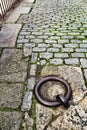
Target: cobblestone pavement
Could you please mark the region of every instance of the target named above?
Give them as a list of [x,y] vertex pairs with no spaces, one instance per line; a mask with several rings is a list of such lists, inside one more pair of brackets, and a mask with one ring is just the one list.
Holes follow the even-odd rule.
[[[87,130],[87,88],[86,90],[87,82],[87,0],[36,0],[32,7],[31,11],[29,13],[23,14],[18,19],[15,24],[21,24],[22,26],[19,32],[17,39],[16,44],[13,43],[13,46],[6,45],[3,49],[3,43],[1,44],[0,49],[0,109],[0,130],[33,130]],[[38,103],[33,93],[34,87],[38,80],[49,75],[55,75],[59,76],[63,78],[70,83],[73,91],[73,96],[71,104],[69,111],[64,109],[63,107],[55,108],[48,108],[43,106]],[[58,86],[54,85],[53,88],[49,88],[49,95],[52,96],[58,91]],[[10,123],[11,125],[6,126]],[[29,1],[34,2],[33,0]],[[25,0],[26,2],[29,0]],[[2,122],[5,121],[5,123]]]
[[26,54],[28,50],[26,49],[30,49],[32,51],[31,58],[31,62],[32,64],[45,65],[50,65],[48,64],[57,65],[71,65],[80,66],[82,69],[85,79],[87,79],[87,4],[85,0],[67,0],[62,1],[58,0],[54,0],[46,1],[48,0],[41,1],[43,0],[37,0],[34,8],[30,14],[22,15],[19,20],[18,23],[24,23],[21,31],[17,41],[17,48],[23,48],[25,55],[25,56],[29,54]]

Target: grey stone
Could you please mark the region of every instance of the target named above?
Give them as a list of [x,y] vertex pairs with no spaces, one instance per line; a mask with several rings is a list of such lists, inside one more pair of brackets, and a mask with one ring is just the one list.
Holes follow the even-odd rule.
[[47,64],[46,63],[46,60],[40,60],[40,64],[43,65]]
[[53,44],[53,47],[57,48],[55,47],[59,48],[62,48],[62,45],[60,44]]
[[74,50],[77,52],[87,52],[87,49],[83,48],[78,48]]
[[38,36],[39,39],[47,39],[49,37],[44,35],[42,36]]
[[80,47],[85,48],[87,48],[87,44],[80,44]]
[[32,129],[30,130],[32,130],[34,122],[32,118],[30,118],[28,113],[26,111],[25,114],[25,120],[28,127]]
[[43,39],[31,39],[30,41],[34,43],[42,43],[43,41]]
[[23,50],[24,52],[24,56],[26,57],[31,55],[32,53],[32,49],[26,47],[25,46]]
[[22,48],[23,46],[23,44],[17,44],[17,48]]
[[67,53],[54,53],[54,57],[65,58],[69,57]]
[[62,48],[62,52],[73,52],[74,51],[73,48]]
[[74,48],[78,47],[78,44],[65,44],[65,47],[72,48]]
[[28,82],[27,87],[29,90],[33,90],[35,83],[35,77],[32,77],[28,79]]
[[4,49],[0,60],[0,81],[16,82],[24,82],[26,78],[27,74],[27,64],[24,60],[23,58],[22,60],[22,50],[18,49]]
[[37,67],[35,64],[32,64],[30,70],[30,74],[31,76],[35,76],[36,71]]
[[32,101],[32,92],[26,92],[23,99],[23,103],[21,109],[23,111],[29,111],[31,109]]
[[17,108],[21,105],[21,101],[23,94],[22,96],[23,91],[23,87],[24,89],[23,84],[20,83],[12,84],[1,83],[0,86],[0,108]]
[[29,48],[35,47],[35,43],[26,43],[25,42],[24,47],[31,47]]
[[71,39],[71,43],[76,44],[82,43],[82,41],[81,40],[77,40],[73,39],[72,41]]
[[17,42],[17,43],[21,44],[19,43],[28,43],[29,41],[29,39],[18,39]]
[[0,32],[0,47],[14,47],[16,42],[16,40],[18,33],[21,28],[21,25],[19,24],[3,24],[3,26]]
[[48,39],[50,40],[45,40],[45,43],[52,44],[54,44],[58,42],[56,40],[52,40]]
[[[83,40],[83,43],[87,43],[87,40]],[[86,34],[87,34],[87,33],[86,32]]]
[[33,47],[33,52],[42,52],[46,51],[46,48],[36,47],[34,49]]
[[80,60],[82,67],[83,68],[87,68],[87,59],[83,58],[80,59]]
[[48,48],[47,51],[50,52],[59,52],[59,48]]
[[0,129],[3,130],[19,130],[22,120],[22,113],[16,111],[12,112],[7,111],[9,112],[4,111],[0,111]]
[[68,64],[70,64],[73,65],[71,64],[75,65],[79,65],[79,61],[78,58],[68,58],[70,59],[65,59],[65,63]]
[[44,52],[46,53],[40,53],[40,58],[43,58],[48,59],[52,58],[53,54],[48,52]]
[[84,69],[85,80],[86,79],[87,81],[87,69]]
[[34,63],[37,61],[38,53],[32,53],[32,55],[31,62]]
[[69,40],[58,40],[59,45],[60,44],[65,43],[69,43]]
[[38,47],[46,47],[46,48],[50,46],[49,44],[43,44],[45,43],[41,44],[38,44]]
[[74,57],[85,57],[84,53],[72,53],[71,56]]
[[58,65],[63,64],[63,60],[62,59],[54,58],[55,59],[50,59],[50,64]]

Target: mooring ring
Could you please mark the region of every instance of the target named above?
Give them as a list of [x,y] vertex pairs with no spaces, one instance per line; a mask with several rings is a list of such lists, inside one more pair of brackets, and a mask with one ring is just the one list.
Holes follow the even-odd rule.
[[[57,106],[64,105],[64,107],[67,107],[69,101],[71,97],[72,93],[71,87],[69,85],[64,79],[54,76],[49,76],[44,78],[38,82],[34,89],[34,93],[38,101],[42,104],[49,107]],[[47,82],[50,81],[56,81],[61,83],[61,85],[62,83],[65,88],[65,94],[63,95],[61,94],[57,95],[57,97],[58,101],[49,101],[45,99],[43,99],[40,93],[40,89],[43,84]]]

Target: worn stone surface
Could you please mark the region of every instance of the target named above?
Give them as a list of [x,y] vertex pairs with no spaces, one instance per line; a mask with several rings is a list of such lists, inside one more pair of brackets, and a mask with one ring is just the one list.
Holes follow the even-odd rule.
[[45,128],[49,123],[50,120],[51,122],[52,116],[52,110],[43,106],[39,104],[37,104],[36,107],[36,126],[37,130],[44,130]]
[[22,108],[21,106],[22,111],[29,111],[31,109],[32,101],[32,92],[26,92],[24,96],[23,101]]
[[[63,66],[59,67],[55,66],[47,66],[42,69],[41,74],[42,77],[50,75],[55,75],[60,77],[66,80],[70,85],[72,89],[72,98],[70,103],[70,107],[67,109],[66,110],[63,106],[59,107],[54,108],[56,109],[48,108],[47,108],[39,104],[36,105],[36,123],[37,129],[42,130],[44,130],[46,128],[48,130],[56,130],[54,129],[63,130],[67,129],[69,130],[73,129],[74,130],[86,130],[87,128],[87,112],[86,114],[87,109],[86,105],[87,101],[87,90],[85,86],[81,70],[79,67]],[[52,90],[52,88],[48,90],[49,96],[54,96],[54,92],[56,94],[58,90],[56,88],[59,86],[52,86],[54,87],[56,91]],[[44,117],[45,114],[48,115],[50,114],[50,116]],[[60,94],[62,90],[63,93],[65,91],[61,89],[60,89]],[[46,122],[45,124],[44,119]],[[43,121],[44,123],[44,125],[43,126]],[[43,116],[40,116],[41,115]]]
[[0,87],[0,108],[18,108],[21,104],[23,90],[24,86],[23,88],[23,84],[18,83],[16,84],[4,84],[6,83],[2,84],[1,82]]
[[5,112],[1,111],[0,112],[0,129],[3,130],[19,130],[22,120],[22,113],[14,111],[15,112],[7,112],[3,111]]
[[26,57],[31,55],[32,51],[32,49],[25,47],[24,48],[24,56]]
[[31,76],[35,76],[37,67],[36,64],[32,64],[30,70],[30,74]]
[[0,60],[0,81],[4,81],[15,82],[21,82],[25,81],[27,74],[27,64],[22,58],[22,50],[18,49],[4,49]]
[[28,82],[27,87],[29,90],[33,90],[35,83],[35,77],[32,77],[28,79]]
[[0,32],[0,47],[14,47],[16,42],[16,40],[18,33],[22,26],[19,24],[3,24],[3,26]]

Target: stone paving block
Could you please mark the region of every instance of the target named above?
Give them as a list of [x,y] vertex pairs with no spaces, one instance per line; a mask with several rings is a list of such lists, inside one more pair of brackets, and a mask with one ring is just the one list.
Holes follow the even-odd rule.
[[68,64],[75,65],[79,65],[79,61],[78,58],[68,58],[70,59],[65,59],[65,63]]
[[46,51],[46,50],[45,46],[44,48],[39,47],[35,47],[34,49],[33,47],[33,52],[42,52]]
[[77,52],[87,52],[87,49],[83,48],[78,48],[74,50]]
[[28,79],[28,82],[27,87],[29,90],[33,90],[35,83],[35,77],[32,77]]
[[85,57],[85,54],[83,53],[71,53],[71,56],[74,57]]
[[62,48],[62,45],[60,44],[53,44],[53,47],[56,48],[57,47],[58,48]]
[[83,43],[87,43],[87,40],[83,40]]
[[60,44],[65,43],[69,43],[69,40],[58,40],[59,45]]
[[52,44],[54,44],[58,42],[55,40],[45,40],[45,43]]
[[24,47],[23,52],[24,50],[24,56],[26,57],[31,55],[32,53],[32,49],[30,48]]
[[54,57],[64,58],[68,58],[69,57],[67,53],[54,53]]
[[80,59],[80,60],[82,67],[83,68],[87,68],[87,59],[83,58]]
[[38,43],[36,44],[40,43],[43,43],[43,39],[31,39],[30,41],[34,43]]
[[0,108],[18,108],[21,104],[21,100],[23,95],[22,95],[24,87],[23,88],[23,84],[20,83],[12,84],[1,83],[0,86]]
[[31,47],[29,48],[35,47],[35,43],[26,43],[25,42],[24,47]]
[[73,52],[74,51],[73,48],[62,48],[62,52]]
[[25,81],[27,74],[27,64],[24,60],[23,58],[22,60],[23,53],[22,55],[22,50],[18,49],[4,49],[0,60],[0,81],[16,82],[21,82]]
[[63,46],[70,48],[74,48],[78,47],[78,44],[66,44]]
[[31,63],[32,61],[32,63],[36,62],[38,57],[38,53],[32,53]]
[[63,60],[62,59],[54,58],[55,59],[50,59],[50,64],[58,65],[63,64]]
[[37,67],[35,64],[32,64],[30,68],[30,74],[31,76],[35,76]]
[[84,74],[86,81],[87,79],[87,69],[84,69]]
[[23,99],[23,103],[21,109],[23,111],[29,111],[31,109],[32,101],[32,92],[26,92]]
[[83,48],[87,48],[87,44],[80,44],[80,47]]
[[18,24],[3,24],[3,26],[0,32],[0,47],[14,47],[16,43],[16,39],[19,31],[21,29],[22,25]]
[[48,47],[47,52],[59,52],[59,48],[49,48]]
[[43,58],[48,59],[52,58],[53,54],[49,52],[44,52],[46,53],[40,53],[40,58]]
[[21,14],[28,13],[30,11],[31,7],[23,7],[21,4],[17,7],[12,11],[11,11],[9,16],[6,20],[5,22],[8,23],[15,23],[18,19]]
[[19,130],[22,120],[22,113],[20,112],[15,111],[11,112],[7,111],[8,112],[4,111],[0,111],[0,129],[3,130]]

